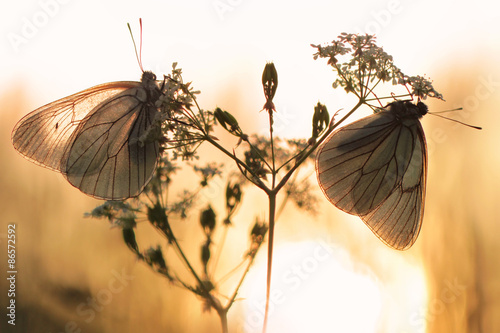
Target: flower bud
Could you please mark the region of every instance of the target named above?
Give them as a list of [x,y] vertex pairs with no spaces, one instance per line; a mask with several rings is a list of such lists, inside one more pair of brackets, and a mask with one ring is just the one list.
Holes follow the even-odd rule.
[[170,229],[168,218],[166,211],[158,202],[153,207],[147,206],[147,215],[148,219],[153,226],[162,231],[164,235],[168,238],[168,239],[171,244],[173,240],[173,236]]
[[268,226],[265,222],[262,222],[262,223],[257,220],[254,225],[251,231],[251,237],[253,241],[257,241],[261,242],[265,236],[267,232],[269,227]]
[[232,185],[229,181],[226,188],[226,207],[229,211],[233,211],[238,204],[240,203],[242,194],[241,188],[239,183],[233,184]]
[[322,131],[328,126],[330,120],[329,118],[329,114],[327,110],[326,106],[318,102],[314,109],[314,111],[312,123],[313,128],[312,131],[312,138],[317,138]]
[[200,217],[200,223],[206,234],[209,234],[214,230],[216,222],[216,215],[211,206],[208,206],[208,208],[202,212],[201,216]]
[[275,111],[275,107],[272,101],[275,95],[277,88],[278,82],[278,78],[276,69],[273,63],[271,62],[266,64],[263,73],[262,78],[262,82],[266,99],[266,102],[263,108],[270,112],[273,110]]
[[220,108],[216,108],[215,112],[214,110],[214,115],[217,121],[229,132],[234,135],[239,136],[243,133],[242,132],[236,119],[233,115],[226,111],[221,110]]
[[134,230],[131,228],[123,228],[122,231],[123,238],[126,244],[131,250],[137,254],[139,254],[138,244],[137,244]]
[[201,252],[201,259],[204,267],[206,267],[207,266],[211,256],[210,245],[211,244],[210,240],[208,240],[202,245]]
[[146,251],[144,253],[144,260],[159,272],[165,274],[168,278],[172,280],[172,278],[168,272],[168,270],[162,251],[160,246],[156,246],[158,247],[156,249],[151,247]]

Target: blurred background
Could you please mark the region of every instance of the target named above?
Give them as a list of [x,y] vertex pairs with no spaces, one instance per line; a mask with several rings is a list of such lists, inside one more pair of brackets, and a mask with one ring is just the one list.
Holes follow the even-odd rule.
[[[271,2],[262,0],[132,1],[31,0],[0,3],[0,268],[1,332],[221,332],[217,314],[204,312],[202,304],[195,296],[174,286],[136,260],[123,243],[120,232],[101,220],[83,219],[83,214],[101,203],[70,186],[61,175],[28,162],[13,150],[10,138],[13,127],[22,116],[45,104],[100,83],[124,80],[139,80],[141,74],[126,25],[129,21],[137,40],[139,36],[138,18],[144,19],[142,64],[159,75],[170,72],[172,62],[178,62],[186,81],[194,81],[194,87],[202,92],[198,103],[208,110],[218,106],[235,114],[248,132],[266,133],[266,114],[260,111],[264,102],[260,77],[266,61],[274,61],[279,77],[275,134],[291,138],[309,138],[313,106],[320,100],[330,111],[351,109],[353,100],[330,88],[335,76],[323,60],[313,61],[311,44],[330,42],[342,32],[372,33],[407,75],[427,74],[447,102],[428,102],[431,112],[462,106],[464,110],[449,115],[454,118],[484,128],[481,132],[429,115],[422,120],[430,150],[425,219],[420,236],[413,248],[402,253],[384,246],[359,219],[341,212],[327,202],[318,189],[319,213],[316,217],[289,208],[281,217],[276,230],[273,285],[277,297],[272,302],[269,332],[495,332],[500,330],[499,211],[499,161],[500,45],[499,14],[494,2],[377,0],[326,4],[322,1]],[[266,249],[262,249],[229,315],[230,332],[261,332],[265,291]],[[223,257],[216,276],[226,274],[242,257],[254,216],[266,216],[266,198],[260,191],[248,191],[225,246],[233,254]],[[7,224],[16,224],[17,270],[16,327],[7,324],[6,242]],[[179,237],[194,262],[198,262],[200,239],[197,214],[176,225]],[[213,206],[223,216],[223,204]],[[364,109],[355,118],[369,114]]]

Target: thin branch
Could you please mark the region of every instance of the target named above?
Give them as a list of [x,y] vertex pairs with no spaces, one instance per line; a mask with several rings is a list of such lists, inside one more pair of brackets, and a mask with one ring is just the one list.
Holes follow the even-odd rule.
[[241,286],[255,259],[257,253],[262,243],[261,241],[258,246],[250,257],[250,259],[244,272],[242,275],[238,284],[234,291],[233,295],[230,298],[228,303],[226,307],[225,306],[226,312],[231,307],[235,300],[237,296],[239,290]]
[[272,191],[274,192],[269,194],[269,219],[268,242],[268,254],[267,277],[266,302],[264,320],[263,329],[263,333],[266,333],[267,329],[269,310],[269,305],[271,286],[272,267],[273,251],[274,229],[275,225],[276,205],[276,192]]

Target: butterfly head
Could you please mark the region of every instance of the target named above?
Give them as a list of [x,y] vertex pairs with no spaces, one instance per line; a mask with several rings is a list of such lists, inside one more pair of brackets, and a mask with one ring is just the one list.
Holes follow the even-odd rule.
[[144,71],[141,78],[141,83],[142,81],[143,85],[148,86],[152,84],[156,85],[156,76],[153,72],[149,71]]
[[161,93],[156,80],[156,76],[153,72],[149,71],[144,71],[141,78],[141,84],[145,90],[148,96],[149,101],[154,102],[160,97]]
[[396,115],[396,117],[400,119],[411,118],[415,118],[419,119],[420,118],[428,113],[428,107],[424,103],[419,101],[416,105],[410,101],[394,101],[396,102],[389,103],[386,107],[389,111]]

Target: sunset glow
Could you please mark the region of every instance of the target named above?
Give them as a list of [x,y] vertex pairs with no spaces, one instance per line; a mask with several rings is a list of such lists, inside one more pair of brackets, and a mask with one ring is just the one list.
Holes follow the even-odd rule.
[[[309,242],[305,242],[284,244],[275,249],[274,263],[270,313],[270,331],[302,332],[379,332],[389,328],[396,318],[398,328],[405,327],[407,332],[423,332],[425,327],[414,327],[410,321],[397,318],[408,318],[411,311],[425,308],[426,295],[425,282],[419,268],[401,262],[398,268],[402,274],[396,273],[390,286],[382,283],[366,264],[358,262],[344,250],[337,246],[323,242]],[[261,260],[256,265],[242,291],[242,297],[245,297],[245,332],[260,332],[262,326],[264,305],[266,266],[265,260]],[[414,288],[410,291],[404,289],[409,277]],[[409,308],[401,307],[403,299],[408,299]]]
[[[148,222],[143,210],[127,235],[104,219],[87,218],[84,214],[105,202],[82,194],[64,176],[27,160],[17,153],[12,143],[12,130],[20,119],[41,106],[100,84],[121,81],[140,81],[142,73],[126,23],[130,26],[139,46],[139,18],[142,18],[142,65],[161,79],[172,72],[172,63],[182,70],[182,81],[200,92],[196,102],[207,113],[219,108],[235,116],[244,134],[270,137],[268,111],[262,111],[265,100],[261,75],[267,63],[273,61],[279,80],[274,99],[273,137],[310,140],[314,108],[319,101],[337,121],[347,114],[359,99],[341,87],[332,88],[336,75],[325,59],[313,60],[314,44],[327,45],[343,32],[375,34],[377,44],[393,57],[395,65],[408,75],[426,75],[445,100],[425,99],[430,112],[462,108],[445,116],[484,128],[480,131],[430,115],[420,119],[427,143],[428,161],[425,206],[420,234],[411,248],[401,252],[388,247],[357,217],[335,207],[324,196],[318,184],[313,162],[288,179],[307,178],[314,212],[306,211],[290,199],[284,207],[285,186],[276,198],[280,213],[275,231],[269,333],[461,333],[496,332],[500,326],[500,272],[499,261],[500,133],[500,33],[498,4],[493,1],[417,1],[383,0],[354,2],[234,0],[170,1],[27,0],[3,2],[0,6],[0,212],[0,264],[6,276],[8,227],[17,225],[17,288],[15,297],[18,325],[14,328],[4,320],[9,284],[5,278],[0,281],[0,332],[29,333],[68,332],[145,332],[222,333],[220,317],[200,294],[200,284],[222,304],[236,296],[228,315],[229,333],[262,333],[265,305],[268,234],[237,294],[233,292],[248,262],[255,220],[269,224],[269,202],[266,193],[249,182],[240,188],[241,203],[227,224],[226,187],[231,172],[241,173],[231,154],[244,160],[248,142],[217,125],[209,138],[227,150],[223,153],[208,140],[199,145],[200,157],[185,164],[181,155],[176,161],[184,165],[173,178],[164,206],[180,209],[167,216],[189,267],[171,241]],[[166,270],[158,272],[131,250],[136,240],[140,251],[163,251]],[[203,166],[210,161],[222,165],[224,175],[214,175],[207,187],[193,175],[193,166]],[[185,199],[183,190],[198,190],[204,191],[186,213],[175,204]],[[213,234],[200,227],[200,217],[210,204]],[[373,113],[369,107],[360,107],[344,125]],[[385,87],[377,86],[391,100],[391,93],[407,94],[388,83]],[[280,172],[295,164],[297,154]],[[121,198],[125,196],[95,195],[100,198]],[[66,120],[77,120],[69,110]],[[55,120],[53,127],[58,130],[62,123]],[[60,165],[57,160],[50,166],[57,170]],[[87,135],[83,147],[94,138]],[[263,173],[269,183],[271,173]],[[144,202],[154,205],[150,197]]]

